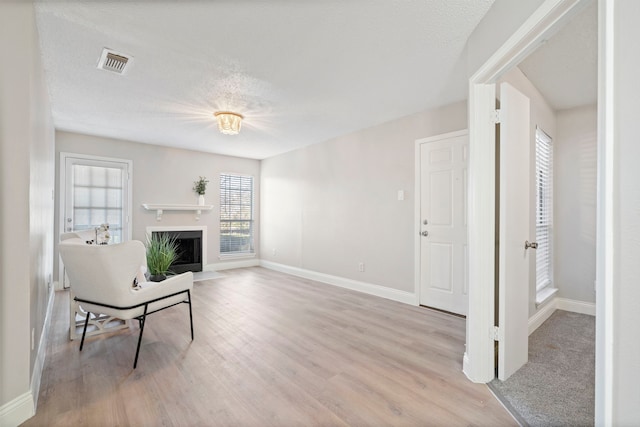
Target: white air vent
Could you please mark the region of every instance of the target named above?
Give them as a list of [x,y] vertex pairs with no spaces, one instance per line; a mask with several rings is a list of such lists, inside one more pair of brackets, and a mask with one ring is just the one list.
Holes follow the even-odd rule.
[[124,74],[124,73],[127,68],[131,63],[133,57],[104,48],[100,58],[98,64],[97,68],[113,72],[120,74]]

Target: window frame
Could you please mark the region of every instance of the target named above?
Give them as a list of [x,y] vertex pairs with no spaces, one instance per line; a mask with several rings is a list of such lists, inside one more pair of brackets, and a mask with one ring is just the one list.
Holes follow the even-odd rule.
[[[552,295],[555,288],[553,277],[554,268],[553,257],[554,226],[553,215],[554,209],[553,186],[553,139],[538,126],[536,126],[535,139],[535,185],[536,189],[535,216],[535,229],[538,246],[536,250],[536,288],[537,302],[542,302],[548,296]],[[541,261],[547,265],[540,266]],[[540,278],[541,273],[545,276]],[[541,177],[541,173],[546,175]]]
[[[255,178],[253,175],[233,172],[221,172],[219,178],[219,228],[219,258],[222,259],[236,258],[255,257],[256,253],[255,246],[255,195]],[[242,212],[242,207],[247,205],[242,203],[238,204],[223,203],[223,196],[230,191],[237,191],[242,192],[241,183],[239,188],[234,189],[229,186],[223,188],[223,177],[230,177],[241,180],[250,179],[251,187],[250,192],[251,196],[250,211],[249,209],[250,219],[223,219],[223,208],[226,206],[237,206]],[[249,248],[245,250],[229,251],[223,251],[223,237],[225,230],[222,224],[231,222],[249,222],[248,228],[249,232],[248,242]]]

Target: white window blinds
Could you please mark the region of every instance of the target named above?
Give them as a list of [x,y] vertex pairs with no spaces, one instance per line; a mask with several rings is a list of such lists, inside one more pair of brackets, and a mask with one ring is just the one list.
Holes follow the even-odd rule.
[[220,174],[220,254],[245,254],[254,253],[253,234],[254,230],[253,211],[253,177],[233,174]]
[[102,224],[109,223],[109,230],[114,243],[123,242],[123,226],[124,220],[123,215],[124,173],[122,168],[94,166],[79,164],[72,164],[72,191],[71,195],[72,201],[73,229],[78,230],[92,229]]
[[552,139],[544,132],[538,128],[536,130],[536,239],[538,246],[536,253],[536,282],[537,292],[551,285],[553,281],[552,266],[552,251],[553,211],[553,160]]

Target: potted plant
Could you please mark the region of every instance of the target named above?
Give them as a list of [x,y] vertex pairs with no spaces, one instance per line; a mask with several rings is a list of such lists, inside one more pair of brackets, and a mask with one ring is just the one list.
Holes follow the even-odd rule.
[[209,181],[204,177],[200,176],[198,180],[194,182],[193,190],[199,195],[198,199],[198,203],[199,205],[203,205],[205,204],[204,195],[206,191],[206,185],[207,185]]
[[152,237],[147,239],[146,250],[147,266],[151,281],[158,282],[166,279],[166,274],[170,272],[169,268],[174,261],[178,258],[178,245],[176,241],[176,236],[170,236],[165,233],[155,233]]

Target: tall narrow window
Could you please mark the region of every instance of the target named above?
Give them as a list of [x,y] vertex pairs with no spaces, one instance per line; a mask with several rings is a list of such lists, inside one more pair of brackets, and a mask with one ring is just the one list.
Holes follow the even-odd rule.
[[253,190],[253,177],[233,174],[220,174],[220,255],[242,255],[254,253],[254,242],[253,233],[254,229],[253,212],[253,203],[254,199]]
[[553,156],[552,141],[550,137],[538,127],[536,133],[536,239],[538,246],[536,253],[536,287],[538,292],[553,285],[552,241],[553,233]]

